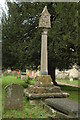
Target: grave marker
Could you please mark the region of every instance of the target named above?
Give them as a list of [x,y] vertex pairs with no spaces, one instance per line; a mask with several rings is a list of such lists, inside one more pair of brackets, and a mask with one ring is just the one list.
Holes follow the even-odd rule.
[[17,84],[11,84],[5,87],[5,109],[19,109],[19,110],[23,108],[23,98],[24,90],[22,86]]
[[[28,87],[28,91],[29,92],[25,93],[28,97],[30,99],[34,99],[41,98],[45,99],[46,98],[63,97],[67,97],[70,95],[66,93],[62,93],[61,89],[59,89],[61,88],[57,86],[55,87],[53,83],[50,75],[48,75],[48,62],[47,47],[47,33],[49,28],[51,28],[50,15],[47,9],[47,6],[45,6],[42,13],[40,18],[39,21],[39,26],[42,30],[42,37],[41,42],[42,40],[41,47],[41,68],[40,75],[36,77],[35,82],[35,84],[31,86]],[[32,104],[32,101],[31,102]]]

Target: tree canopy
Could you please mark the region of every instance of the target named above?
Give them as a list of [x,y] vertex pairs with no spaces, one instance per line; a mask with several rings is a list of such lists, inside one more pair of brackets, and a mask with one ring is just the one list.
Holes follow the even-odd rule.
[[8,19],[3,20],[2,24],[3,26],[3,51],[3,68],[12,67],[15,69],[16,68],[24,69],[27,68],[38,69],[36,68],[40,65],[41,41],[41,28],[40,30],[38,26],[39,22],[39,18],[42,11],[45,5],[47,5],[49,13],[51,14],[51,28],[48,33],[48,57],[49,69],[51,72],[54,68],[65,69],[66,69],[70,67],[74,64],[78,64],[78,53],[80,50],[80,48],[78,42],[78,4],[75,2],[68,3],[64,2],[64,3],[59,2],[54,3],[52,2],[42,3],[35,2],[31,3],[25,2],[17,3],[13,2],[15,3],[8,3],[9,10],[8,13]]

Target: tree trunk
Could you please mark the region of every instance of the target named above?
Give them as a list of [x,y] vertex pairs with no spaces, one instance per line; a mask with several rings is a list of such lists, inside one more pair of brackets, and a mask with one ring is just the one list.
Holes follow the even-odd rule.
[[53,85],[58,85],[55,79],[55,68],[51,69],[48,70],[49,74],[50,76],[51,74],[52,82],[55,84]]

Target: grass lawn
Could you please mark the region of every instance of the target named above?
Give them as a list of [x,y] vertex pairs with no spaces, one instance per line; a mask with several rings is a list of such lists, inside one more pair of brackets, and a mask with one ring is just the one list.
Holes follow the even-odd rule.
[[12,83],[19,84],[23,86],[25,88],[27,87],[27,83],[26,85],[25,82],[22,80],[21,80],[18,78],[14,76],[5,76],[7,77],[3,76],[2,77],[2,88],[3,88],[7,85],[11,84]]
[[62,83],[66,83],[67,84],[79,86],[80,84],[80,80],[73,79],[75,80],[71,81],[68,79],[56,79],[57,82]]
[[[80,92],[80,88],[71,87],[71,86],[60,85],[60,86],[62,90],[62,91],[67,92],[70,94],[69,99],[71,99],[80,103],[80,98],[79,100]],[[79,86],[80,84],[80,80],[73,79],[75,80],[71,81],[68,79],[58,79],[56,80],[58,84],[58,82],[61,83],[72,85]]]
[[71,99],[79,103],[80,103],[80,98],[79,100],[80,94],[80,88],[73,87],[69,86],[59,85],[61,88],[61,90],[70,94],[69,99]]
[[[32,106],[30,105],[28,100],[24,97],[23,106],[23,110],[22,111],[16,110],[4,110],[4,98],[5,100],[4,96],[5,92],[4,94],[4,87],[9,84],[12,83],[20,84],[21,85],[26,88],[27,86],[27,82],[26,84],[23,80],[17,79],[17,78],[13,76],[9,76],[5,77],[3,75],[2,80],[2,110],[3,118],[47,118],[47,115],[46,111],[41,108],[40,105]],[[31,83],[33,83],[32,81]]]

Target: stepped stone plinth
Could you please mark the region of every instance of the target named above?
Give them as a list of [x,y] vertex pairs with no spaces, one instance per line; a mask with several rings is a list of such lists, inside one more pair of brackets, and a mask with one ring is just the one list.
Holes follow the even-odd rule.
[[27,97],[30,99],[34,99],[43,98],[41,99],[50,98],[55,98],[53,97],[58,98],[64,97],[62,98],[64,98],[70,95],[67,93],[63,93],[60,88],[59,86],[54,86],[54,83],[53,85],[52,80],[50,76],[48,75],[43,75],[38,77],[37,77],[34,85],[30,85],[28,88]]

